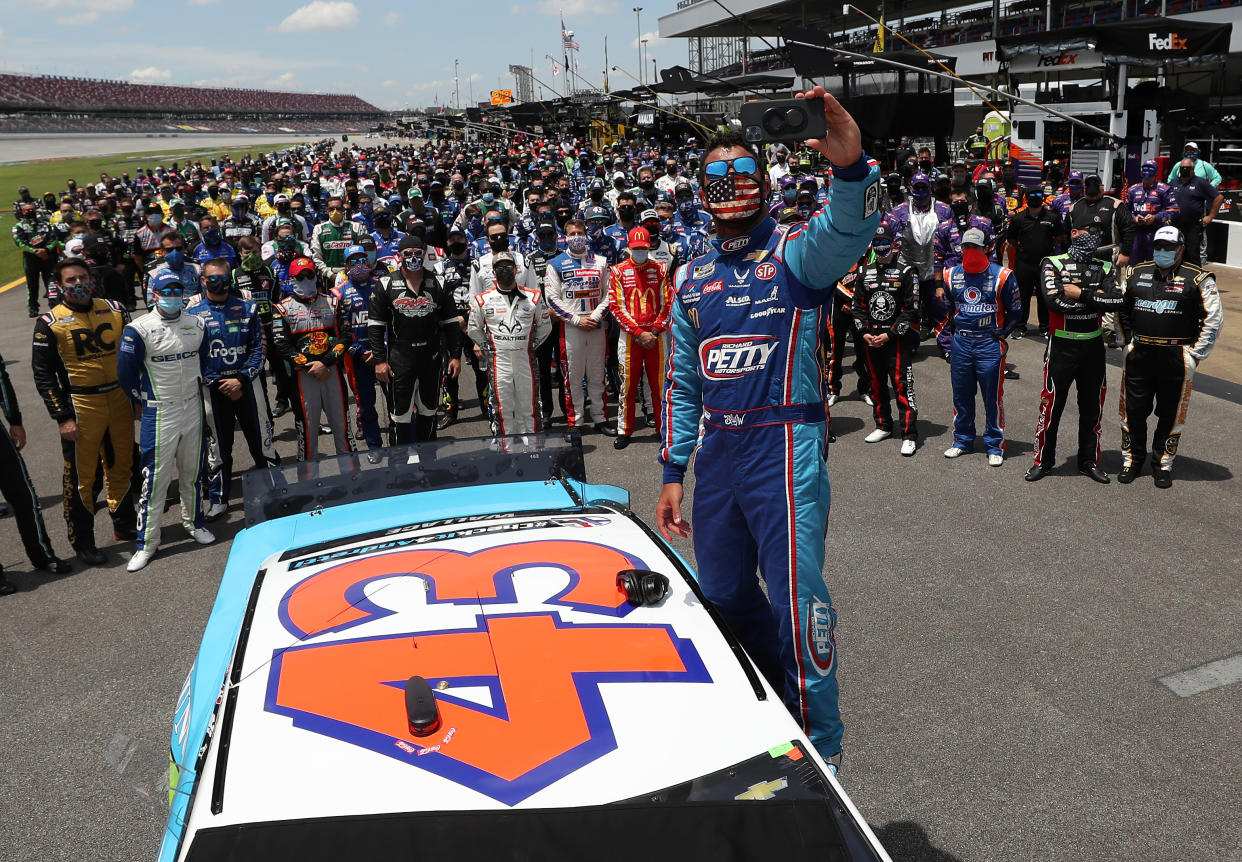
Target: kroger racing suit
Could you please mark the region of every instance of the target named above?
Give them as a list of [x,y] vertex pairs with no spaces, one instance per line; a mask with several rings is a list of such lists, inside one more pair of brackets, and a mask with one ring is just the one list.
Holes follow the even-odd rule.
[[[672,347],[664,396],[661,457],[665,483],[680,483],[692,454],[696,453],[693,531],[700,586],[824,756],[834,756],[841,748],[842,727],[837,702],[835,616],[822,571],[830,491],[825,462],[826,418],[818,347],[826,303],[831,302],[833,285],[869,245],[879,220],[878,167],[864,159],[837,171],[828,206],[804,224],[786,231],[768,217],[746,235],[712,241],[712,250],[679,270],[672,314]],[[757,566],[768,587],[769,605],[754,574]]]
[[367,361],[371,348],[368,327],[370,300],[377,281],[372,277],[359,284],[349,279],[332,291],[338,302],[338,317],[343,334],[347,336],[348,345],[344,357],[344,368],[350,389],[354,394],[358,424],[369,449],[382,448],[383,442],[376,405],[376,380],[373,362]]
[[205,458],[201,388],[207,349],[205,325],[199,317],[184,313],[167,320],[156,309],[125,326],[119,350],[117,375],[123,389],[142,406],[139,446],[143,481],[139,498],[136,549],[158,549],[161,536],[160,522],[174,468],[178,474],[182,523],[188,531],[204,526],[202,474]]
[[[608,265],[606,258],[588,252],[579,259],[566,252],[549,261],[545,274],[546,297],[550,310],[562,321],[561,338],[561,365],[564,376],[564,404],[567,426],[580,427],[587,424],[582,382],[585,374],[587,396],[597,423],[608,421],[604,388],[607,347],[605,325],[608,306],[608,297],[604,280]],[[581,329],[577,324],[589,316],[600,326],[591,330]]]
[[[261,469],[280,463],[273,444],[273,423],[261,375],[265,359],[263,327],[254,302],[230,295],[223,303],[212,302],[205,294],[192,300],[186,311],[203,319],[206,330],[208,347],[204,376],[207,427],[211,437],[208,448],[208,485],[211,504],[229,503],[233,463],[232,452],[236,427],[240,426],[255,466]],[[243,385],[239,397],[234,400],[220,391],[220,383],[227,379],[237,379]]]
[[[335,297],[319,294],[309,303],[294,295],[287,297],[278,305],[273,323],[274,348],[292,365],[297,396],[293,403],[300,458],[309,461],[318,457],[318,429],[321,412],[326,413],[334,438],[337,456],[353,452],[348,432],[345,386],[339,361],[350,339],[340,331]],[[331,372],[321,381],[309,372],[311,362],[320,362]]]
[[[627,258],[610,269],[609,307],[620,328],[617,340],[617,354],[621,380],[618,410],[618,434],[628,436],[634,433],[636,407],[635,400],[640,380],[645,374],[650,391],[658,394],[653,399],[654,416],[658,425],[661,409],[658,393],[662,390],[662,376],[667,360],[669,319],[672,309],[672,293],[668,267],[651,259],[640,265]],[[638,336],[650,332],[657,339],[649,349],[642,346]]]
[[969,274],[960,264],[944,270],[945,297],[950,309],[953,330],[950,355],[954,412],[954,446],[969,452],[973,449],[975,437],[975,391],[981,391],[985,409],[984,443],[988,454],[1004,454],[1003,372],[1007,345],[1004,339],[1017,324],[1021,314],[1021,297],[1012,271],[995,263],[981,273]]
[[486,358],[491,389],[492,425],[494,434],[502,435],[535,433],[539,430],[542,413],[539,395],[538,347],[549,337],[552,327],[548,310],[539,291],[516,287],[508,292],[496,288],[472,297],[468,333],[471,340],[483,350]]

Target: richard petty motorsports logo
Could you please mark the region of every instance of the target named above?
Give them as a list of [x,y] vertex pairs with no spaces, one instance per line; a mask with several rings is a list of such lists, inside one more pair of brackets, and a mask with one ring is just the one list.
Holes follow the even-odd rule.
[[722,380],[733,379],[764,369],[778,346],[778,338],[770,335],[738,335],[718,337],[705,341],[700,345],[701,367],[705,376],[710,379]]
[[[642,560],[606,546],[584,541],[544,540],[504,545],[468,553],[438,548],[419,548],[356,558],[315,573],[287,591],[278,610],[283,626],[298,640],[350,629],[366,632],[366,626],[395,612],[373,602],[365,592],[369,583],[392,577],[414,577],[427,584],[426,615],[434,616],[437,604],[494,609],[477,615],[473,627],[366,636],[277,650],[271,665],[265,710],[292,718],[294,726],[374,751],[472,789],[512,806],[618,748],[599,688],[600,683],[712,682],[692,642],[678,637],[669,625],[627,624],[622,619],[633,610],[615,581],[618,570],[647,567]],[[500,606],[517,604],[514,575],[531,568],[555,568],[567,573],[570,585],[545,601],[598,617],[587,624],[566,622],[558,612],[504,612]],[[433,685],[443,724],[437,735],[419,740],[409,733],[404,702],[404,681],[417,674]],[[491,706],[453,696],[454,686],[489,689]]]

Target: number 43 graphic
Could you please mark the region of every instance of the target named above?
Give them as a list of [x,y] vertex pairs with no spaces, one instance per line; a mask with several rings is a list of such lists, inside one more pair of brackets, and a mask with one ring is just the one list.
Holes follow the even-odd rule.
[[[396,576],[418,577],[428,583],[428,604],[506,604],[514,602],[513,576],[522,569],[556,567],[569,574],[569,586],[547,602],[610,618],[608,622],[576,624],[563,621],[557,612],[479,614],[474,628],[367,637],[295,647],[278,653],[271,664],[265,709],[291,718],[296,727],[358,745],[429,771],[512,806],[618,747],[599,689],[601,683],[704,683],[712,680],[693,645],[667,625],[633,624],[616,621],[632,610],[616,585],[616,571],[645,567],[640,559],[596,543],[556,540],[507,545],[470,554],[440,549],[420,549],[358,559],[319,572],[292,588],[281,601],[281,623],[298,638],[360,626],[392,612],[366,601],[362,589],[371,581]],[[449,687],[436,693],[446,734],[419,741],[409,734],[404,704],[403,682],[414,674]],[[454,685],[489,688],[491,707],[452,697]]]

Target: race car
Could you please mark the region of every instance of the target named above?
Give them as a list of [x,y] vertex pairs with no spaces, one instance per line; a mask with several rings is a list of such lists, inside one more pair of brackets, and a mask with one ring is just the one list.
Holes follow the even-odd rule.
[[573,432],[524,438],[447,441],[384,450],[378,465],[353,455],[245,474],[246,528],[236,536],[201,646],[176,705],[171,742],[170,810],[159,862],[465,859],[470,860],[750,860],[889,860],[887,855],[832,773],[700,591],[687,564],[630,510],[623,489],[586,483],[579,437]]

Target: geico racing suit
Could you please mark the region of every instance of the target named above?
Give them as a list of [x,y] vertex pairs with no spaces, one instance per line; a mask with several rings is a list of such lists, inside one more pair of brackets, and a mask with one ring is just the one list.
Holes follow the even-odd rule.
[[[571,427],[579,427],[588,423],[583,398],[583,378],[586,377],[586,392],[591,404],[591,410],[597,423],[608,421],[604,385],[607,347],[605,326],[608,304],[605,275],[609,265],[604,257],[587,252],[581,259],[564,252],[548,262],[544,280],[547,302],[550,309],[562,322],[561,341],[561,365],[564,376],[564,406],[567,424]],[[583,330],[578,324],[588,318],[599,324],[595,329]]]
[[[295,377],[296,397],[293,402],[300,460],[317,459],[320,415],[325,412],[334,438],[337,456],[353,452],[348,432],[346,395],[340,360],[349,343],[349,336],[340,331],[335,297],[319,294],[308,302],[295,295],[286,297],[277,307],[273,323],[274,348],[291,364]],[[330,372],[322,381],[309,371],[312,362],[322,363]]]
[[[230,295],[223,303],[212,302],[203,294],[191,301],[186,311],[201,318],[205,324],[208,346],[204,382],[207,425],[211,438],[208,449],[209,491],[211,503],[229,503],[233,462],[232,452],[235,428],[240,425],[255,467],[262,469],[280,463],[273,444],[273,423],[261,374],[265,359],[262,324],[254,302]],[[227,379],[237,379],[243,387],[236,400],[221,392],[221,383]]]
[[[836,171],[827,206],[803,225],[786,230],[767,217],[746,235],[712,241],[712,250],[678,270],[672,317],[672,344],[662,421],[664,482],[680,483],[703,428],[696,454],[693,533],[700,585],[818,748],[827,757],[840,751],[842,731],[836,684],[835,616],[822,570],[830,491],[825,463],[826,419],[818,346],[824,313],[835,283],[867,247],[879,221],[879,170],[864,158]],[[757,566],[767,584],[768,603],[754,574]]]
[[[617,357],[621,380],[618,409],[618,434],[628,436],[634,434],[636,405],[635,401],[640,379],[645,375],[649,390],[653,395],[654,418],[658,424],[661,411],[659,394],[662,390],[662,377],[667,360],[669,319],[672,311],[672,291],[668,268],[665,264],[649,259],[641,266],[629,258],[609,269],[609,307],[620,328],[617,339]],[[638,337],[647,333],[653,334],[655,341],[650,347],[643,347]]]
[[516,287],[511,291],[493,289],[472,297],[468,332],[470,339],[484,351],[490,382],[494,434],[501,435],[536,433],[539,429],[542,413],[539,394],[539,374],[536,355],[538,348],[551,334],[550,316],[539,291]]
[[60,303],[36,321],[33,335],[32,368],[35,384],[53,420],[59,424],[74,419],[80,432],[77,440],[61,440],[64,463],[64,511],[70,543],[77,550],[94,548],[95,483],[98,467],[102,460],[108,508],[115,528],[121,533],[134,529],[136,516],[134,499],[137,489],[132,478],[134,440],[133,407],[117,378],[118,348],[128,316],[118,304],[94,297],[89,310],[78,311]]
[[1119,320],[1129,342],[1124,353],[1121,407],[1123,465],[1142,464],[1147,452],[1147,418],[1155,405],[1156,423],[1151,450],[1154,468],[1171,470],[1185,420],[1193,376],[1200,363],[1208,357],[1223,325],[1222,307],[1213,274],[1185,261],[1166,275],[1152,261],[1135,266],[1126,284]]
[[156,549],[160,543],[160,522],[174,469],[178,477],[183,524],[188,531],[204,525],[202,476],[205,458],[202,399],[200,390],[207,349],[205,326],[200,318],[183,312],[168,320],[156,309],[126,325],[119,350],[118,379],[131,398],[142,405],[139,446],[143,482],[138,504],[137,549]]

